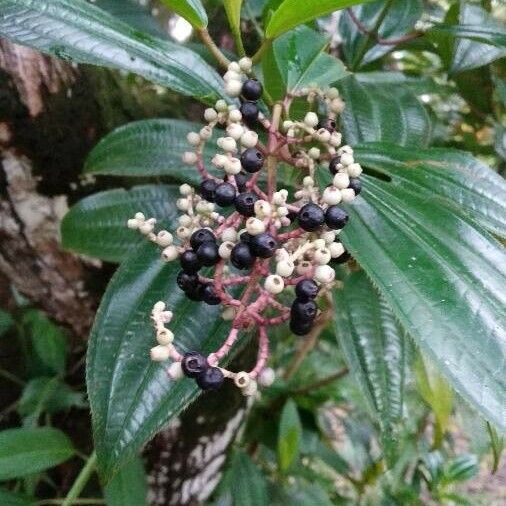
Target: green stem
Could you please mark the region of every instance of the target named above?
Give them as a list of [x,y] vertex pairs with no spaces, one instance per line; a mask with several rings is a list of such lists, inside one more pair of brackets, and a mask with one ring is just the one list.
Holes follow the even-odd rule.
[[255,54],[251,57],[253,64],[254,64],[258,63],[266,51],[271,47],[272,43],[272,39],[267,38],[262,41],[262,42],[259,48]]
[[0,376],[20,386],[24,386],[25,382],[19,378],[17,376],[2,368],[0,368]]
[[[90,498],[88,499],[78,499],[72,503],[76,506],[83,506],[104,505],[106,500],[98,498]],[[36,503],[37,506],[60,506],[64,503],[62,499],[50,499],[48,500],[43,500]]]
[[373,27],[366,35],[362,40],[355,57],[351,66],[351,70],[355,72],[360,65],[368,49],[371,39],[377,36],[379,29],[385,18],[394,0],[386,0],[385,4],[383,8],[380,12],[376,21]]
[[61,504],[61,506],[70,506],[80,504],[84,504],[81,502],[77,502],[79,496],[95,470],[97,457],[95,452],[93,452],[88,459],[86,463],[77,477],[68,493],[66,497]]
[[222,68],[227,69],[230,62],[225,56],[214,42],[209,33],[207,29],[203,28],[198,30],[197,31],[202,41],[206,46]]

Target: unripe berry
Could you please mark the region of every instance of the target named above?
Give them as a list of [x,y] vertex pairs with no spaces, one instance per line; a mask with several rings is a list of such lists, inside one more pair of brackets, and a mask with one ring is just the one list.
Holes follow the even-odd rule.
[[232,242],[236,241],[237,235],[237,233],[235,229],[230,227],[231,228],[228,228],[224,229],[221,235],[221,239],[226,242],[228,241]]
[[264,286],[267,291],[272,294],[278,294],[282,292],[284,288],[284,282],[281,276],[277,275],[270,275],[266,278]]
[[233,71],[239,73],[241,72],[241,68],[238,62],[232,61],[234,62],[230,62],[227,68],[229,69],[227,70]]
[[313,112],[308,112],[305,117],[304,119],[304,123],[309,127],[313,128],[317,126],[319,121],[318,118],[317,114]]
[[157,332],[156,337],[158,343],[163,346],[166,346],[172,343],[174,339],[174,335],[173,332],[168,329],[164,328]]
[[334,259],[340,257],[345,251],[344,246],[339,242],[334,242],[329,245],[329,249],[331,254],[331,257]]
[[353,163],[346,167],[347,172],[351,178],[355,178],[359,177],[362,173],[363,171],[361,166],[357,163]]
[[140,224],[138,220],[134,219],[129,219],[127,222],[127,226],[128,228],[133,230],[138,229]]
[[237,141],[240,139],[244,132],[244,128],[240,125],[237,123],[232,123],[226,128],[227,135]]
[[256,201],[254,206],[255,214],[260,218],[266,218],[270,216],[272,212],[272,210],[271,205],[266,201],[261,199]]
[[284,277],[288,277],[292,275],[294,271],[295,267],[294,263],[290,260],[282,260],[277,263],[276,268],[276,273],[281,276]]
[[218,116],[218,115],[215,109],[211,108],[207,108],[204,112],[204,117],[207,122],[212,122],[216,120]]
[[209,127],[209,126],[206,126],[202,127],[199,133],[200,138],[205,141],[210,139],[212,135],[212,128]]
[[315,280],[323,284],[327,284],[332,282],[335,278],[335,272],[333,268],[328,265],[320,265],[316,267],[314,276]]
[[354,200],[356,195],[355,196],[355,192],[350,188],[346,188],[346,189],[341,190],[342,199],[344,203],[348,203]]
[[333,179],[333,185],[339,189],[341,190],[346,188],[349,186],[350,180],[348,174],[344,173],[336,173]]
[[201,140],[200,136],[198,133],[194,132],[189,132],[187,135],[187,140],[190,145],[197,146],[200,144]]
[[234,246],[234,242],[227,241],[222,243],[219,247],[218,253],[221,258],[227,260],[230,258],[231,252]]
[[220,148],[227,152],[235,152],[237,148],[237,144],[234,138],[230,137],[222,137],[218,139],[217,143]]
[[168,347],[166,346],[159,345],[152,348],[151,347],[150,353],[150,357],[152,361],[161,362],[168,360],[170,356],[170,352]]
[[315,250],[314,255],[314,260],[317,264],[322,265],[328,264],[330,262],[331,258],[331,254],[329,249],[327,248],[323,248]]
[[229,119],[230,121],[235,123],[240,122],[242,118],[242,114],[240,113],[239,109],[233,109],[229,111]]
[[242,145],[246,148],[252,148],[256,146],[258,142],[258,135],[256,132],[249,130],[244,133],[241,137],[240,141]]
[[225,92],[231,97],[237,97],[241,94],[242,84],[240,80],[233,79],[228,81],[225,84]]
[[175,260],[178,256],[178,251],[176,247],[174,246],[167,246],[162,252],[162,257],[165,261],[169,262]]
[[341,191],[334,186],[328,186],[324,191],[322,197],[322,201],[330,206],[335,205],[341,202],[342,198]]
[[168,367],[167,372],[168,375],[171,379],[176,380],[181,378],[184,376],[180,362],[174,362]]
[[275,373],[273,369],[269,367],[263,369],[260,373],[258,377],[258,383],[262,386],[266,387],[271,386],[275,379]]
[[238,64],[239,66],[242,71],[247,73],[248,72],[252,69],[252,61],[251,59],[247,57],[242,57],[238,62]]
[[229,159],[227,159],[227,160],[224,167],[226,173],[230,175],[237,175],[241,172],[242,166],[241,168],[241,163],[239,159],[233,157]]
[[260,220],[254,217],[250,217],[246,222],[246,229],[249,234],[253,236],[255,236],[265,232],[265,227],[264,223]]
[[197,155],[193,152],[189,152],[189,151],[184,153],[182,159],[184,163],[190,165],[194,165],[197,161]]

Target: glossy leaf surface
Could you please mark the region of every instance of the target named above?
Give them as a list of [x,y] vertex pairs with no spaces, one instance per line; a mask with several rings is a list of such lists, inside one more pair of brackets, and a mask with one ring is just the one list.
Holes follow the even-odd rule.
[[191,23],[195,28],[203,28],[207,26],[208,22],[207,15],[201,0],[161,0],[165,5]]

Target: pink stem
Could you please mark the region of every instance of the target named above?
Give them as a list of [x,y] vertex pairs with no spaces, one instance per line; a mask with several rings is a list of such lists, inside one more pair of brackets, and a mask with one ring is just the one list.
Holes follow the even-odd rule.
[[254,368],[249,374],[251,378],[255,379],[265,367],[269,354],[269,342],[267,333],[265,327],[261,326],[259,329],[259,346],[258,357],[257,362]]
[[230,332],[226,340],[222,346],[215,352],[210,354],[207,358],[208,362],[211,366],[216,366],[222,358],[226,356],[237,339],[239,331],[237,328],[233,327]]

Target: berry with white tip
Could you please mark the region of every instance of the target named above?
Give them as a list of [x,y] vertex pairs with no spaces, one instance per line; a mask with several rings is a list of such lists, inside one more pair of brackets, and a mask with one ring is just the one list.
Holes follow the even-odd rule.
[[178,251],[176,247],[171,245],[171,246],[166,247],[162,252],[162,257],[165,261],[169,262],[175,260],[178,256],[179,255]]
[[242,135],[240,141],[242,145],[246,148],[252,148],[256,146],[258,142],[258,135],[256,132],[249,130]]
[[330,206],[335,205],[340,203],[342,199],[341,191],[334,186],[328,186],[324,191],[322,197],[322,201]]
[[246,229],[249,234],[253,236],[255,236],[265,232],[265,227],[264,222],[255,217],[250,217],[246,222]]
[[168,360],[170,356],[170,352],[168,347],[166,346],[159,345],[152,348],[151,347],[150,353],[150,357],[152,361],[158,362],[162,362]]
[[308,112],[305,116],[304,121],[305,125],[311,128],[313,128],[317,126],[319,121],[317,114],[313,112]]
[[315,269],[314,278],[315,280],[323,284],[327,284],[332,282],[335,278],[335,272],[333,268],[328,265],[320,265]]
[[333,179],[333,185],[337,188],[341,190],[347,188],[348,188],[350,181],[348,174],[344,173],[336,173]]
[[195,351],[191,351],[184,354],[181,363],[182,371],[186,376],[191,378],[195,378],[205,372],[209,367],[208,363],[206,359],[203,355]]
[[277,275],[269,275],[266,279],[264,285],[265,289],[270,293],[275,295],[282,292],[284,288],[284,282],[281,276]]

